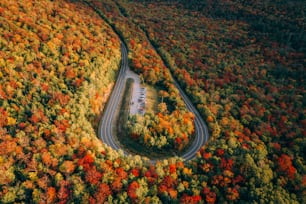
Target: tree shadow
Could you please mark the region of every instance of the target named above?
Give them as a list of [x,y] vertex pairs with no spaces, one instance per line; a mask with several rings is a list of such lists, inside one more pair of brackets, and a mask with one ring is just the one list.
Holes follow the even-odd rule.
[[281,0],[276,2],[271,0],[261,1],[231,0],[233,1],[211,0],[160,0],[156,1],[150,0],[134,0],[134,2],[152,3],[153,2],[170,4],[177,3],[177,6],[181,6],[186,9],[193,11],[199,11],[204,15],[211,18],[230,20],[237,20],[246,22],[250,27],[250,35],[256,35],[256,37],[263,37],[267,38],[272,42],[277,42],[284,46],[290,47],[298,51],[305,53],[306,51],[306,36],[304,32],[306,28],[305,19],[305,13],[306,5],[305,1],[299,0]]

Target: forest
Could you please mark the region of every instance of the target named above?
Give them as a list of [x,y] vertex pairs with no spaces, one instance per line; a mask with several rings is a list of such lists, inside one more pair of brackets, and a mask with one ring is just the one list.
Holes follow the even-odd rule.
[[[225,0],[172,0],[168,1],[96,0],[62,1],[58,0],[22,1],[0,1],[0,203],[306,203],[305,149],[306,144],[305,55],[305,16],[306,2],[298,0],[261,1]],[[174,78],[188,95],[209,127],[210,138],[192,161],[185,161],[178,157],[160,160],[153,163],[138,155],[124,155],[123,151],[114,151],[97,137],[97,129],[101,115],[114,85],[120,66],[120,47],[121,41],[128,46],[130,67],[143,78],[144,82],[158,89],[158,112],[130,118],[128,127],[131,138],[148,148],[179,151],[189,144],[194,134],[193,114],[188,111],[174,83]]]

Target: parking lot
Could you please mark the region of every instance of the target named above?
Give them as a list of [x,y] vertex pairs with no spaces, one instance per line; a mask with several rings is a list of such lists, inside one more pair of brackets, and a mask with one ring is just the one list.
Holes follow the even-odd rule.
[[144,115],[145,111],[146,103],[146,97],[147,91],[145,87],[141,86],[139,76],[129,70],[128,73],[128,78],[133,78],[134,80],[133,86],[132,95],[130,103],[130,114],[133,115],[137,114]]
[[137,114],[144,115],[145,111],[146,101],[146,88],[138,86],[135,84],[134,83],[132,98],[130,104],[130,114],[134,115]]

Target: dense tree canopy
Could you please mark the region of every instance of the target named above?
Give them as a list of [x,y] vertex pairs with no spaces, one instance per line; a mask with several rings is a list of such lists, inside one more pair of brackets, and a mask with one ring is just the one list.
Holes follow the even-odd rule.
[[[230,203],[235,202],[248,203],[305,203],[305,125],[305,36],[300,33],[304,21],[301,11],[306,5],[301,1],[279,2],[270,1],[266,4],[256,1],[205,1],[197,8],[197,0],[187,7],[185,1],[127,1],[95,0],[83,2],[54,0],[26,1],[0,1],[0,203],[104,203]],[[188,112],[173,83],[170,72],[178,80],[209,125],[212,137],[191,162],[184,162],[178,157],[152,163],[139,156],[125,156],[122,151],[117,152],[104,145],[97,137],[94,130],[114,82],[120,60],[120,41],[116,32],[129,47],[131,67],[159,90],[160,99],[157,113],[150,113],[141,118],[132,118],[130,122],[139,121],[132,127],[138,130],[143,143],[162,145],[171,138],[174,148],[180,149],[194,132],[193,115]],[[273,34],[273,28],[280,30],[285,34]]]
[[[305,175],[303,149],[305,141],[304,113],[305,101],[303,95],[305,95],[305,63],[303,59],[305,55],[305,35],[300,35],[303,33],[302,12],[306,5],[299,1],[290,1],[268,2],[253,1],[249,2],[235,0],[231,1],[200,1],[182,1],[182,5],[176,1],[146,1],[142,3],[138,1],[120,1],[118,5],[124,9],[129,19],[141,27],[171,69],[172,72],[197,106],[211,128],[213,137],[203,151],[221,158],[221,162],[216,169],[216,162],[209,162],[203,155],[204,159],[200,156],[195,166],[204,163],[206,175],[211,173],[210,178],[220,178],[216,170],[230,163],[234,176],[246,181],[238,187],[232,180],[227,182],[235,185],[235,196],[227,196],[228,191],[224,188],[225,199],[239,199],[263,201],[276,199],[276,195],[283,194],[286,198],[284,192],[297,193],[292,199],[302,201],[303,193],[303,182]],[[275,181],[282,182],[281,188],[277,185],[273,186]],[[221,181],[213,181],[209,186],[219,184]],[[215,153],[208,149],[219,149]],[[219,194],[216,199],[222,199]]]

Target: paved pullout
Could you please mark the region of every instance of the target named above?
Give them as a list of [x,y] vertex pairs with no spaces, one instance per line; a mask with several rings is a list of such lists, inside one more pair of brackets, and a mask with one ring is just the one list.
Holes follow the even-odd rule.
[[[125,154],[129,151],[126,151],[121,147],[119,142],[112,132],[114,121],[115,114],[119,107],[119,103],[122,97],[126,81],[129,75],[130,74],[126,74],[131,71],[129,71],[127,50],[126,46],[122,42],[121,51],[122,59],[121,64],[121,68],[119,72],[118,77],[110,97],[99,125],[98,135],[103,142],[112,148],[116,150],[122,149]],[[185,161],[193,159],[196,155],[197,151],[206,143],[209,137],[209,134],[207,126],[203,119],[184,92],[175,80],[175,85],[178,89],[189,111],[191,111],[195,116],[194,122],[195,126],[195,139],[188,150],[181,156]]]

